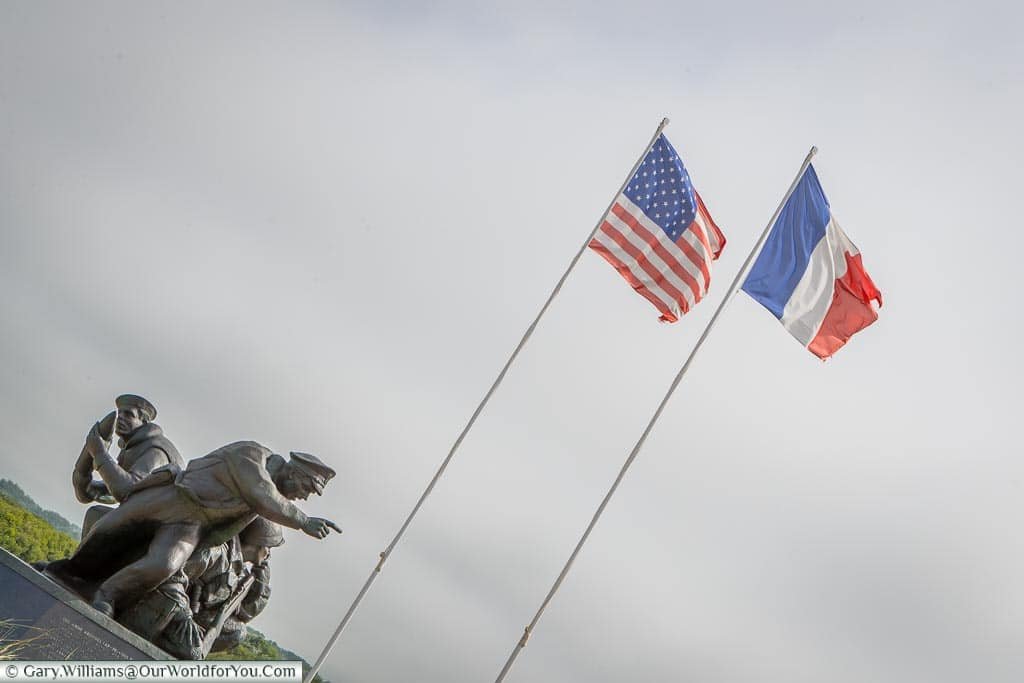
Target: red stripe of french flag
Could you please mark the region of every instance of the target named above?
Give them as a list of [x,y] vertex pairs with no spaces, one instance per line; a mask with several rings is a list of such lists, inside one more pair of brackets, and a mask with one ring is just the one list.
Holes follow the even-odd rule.
[[861,255],[851,242],[843,255],[846,267],[846,272],[836,278],[832,301],[815,336],[807,346],[808,350],[820,358],[825,359],[831,356],[837,351],[856,333],[878,320],[878,315],[871,303],[872,299],[882,306],[882,295],[863,267]]

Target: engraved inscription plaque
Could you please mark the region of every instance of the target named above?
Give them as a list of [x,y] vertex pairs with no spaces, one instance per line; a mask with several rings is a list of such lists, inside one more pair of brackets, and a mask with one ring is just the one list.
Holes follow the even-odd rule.
[[8,552],[0,549],[0,631],[0,643],[22,642],[15,653],[15,658],[25,660],[171,660],[169,655],[112,620],[95,611],[80,598],[54,583]]

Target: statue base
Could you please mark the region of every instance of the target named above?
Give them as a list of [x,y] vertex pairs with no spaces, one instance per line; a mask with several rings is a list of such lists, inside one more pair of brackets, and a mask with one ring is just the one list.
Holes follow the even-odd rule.
[[0,547],[0,652],[8,658],[45,661],[68,660],[171,660],[170,655],[91,607],[87,602],[51,580]]

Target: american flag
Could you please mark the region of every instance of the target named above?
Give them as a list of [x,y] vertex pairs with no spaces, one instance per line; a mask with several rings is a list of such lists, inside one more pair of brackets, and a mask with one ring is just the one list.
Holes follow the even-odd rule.
[[726,240],[706,209],[678,155],[663,133],[657,139],[624,190],[616,199],[589,245],[615,267],[637,292],[650,301],[659,310],[661,321],[674,322],[703,298],[710,284],[711,263],[720,255]]

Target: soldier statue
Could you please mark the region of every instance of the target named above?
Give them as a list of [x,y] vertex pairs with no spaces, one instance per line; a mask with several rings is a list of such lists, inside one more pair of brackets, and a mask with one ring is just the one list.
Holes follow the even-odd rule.
[[[109,414],[91,428],[74,470],[73,485],[79,502],[122,502],[136,484],[158,468],[169,465],[184,469],[184,462],[175,446],[164,434],[160,426],[153,422],[157,413],[155,406],[145,398],[129,393],[115,398],[116,412]],[[83,524],[83,538],[97,520],[113,508],[103,505],[94,505],[87,510]],[[108,443],[112,438],[112,431],[118,436],[121,449],[115,460],[108,451]],[[93,480],[93,469],[99,474],[100,480]]]
[[253,582],[238,608],[229,615],[213,645],[212,651],[223,651],[239,645],[245,638],[247,631],[247,624],[262,612],[269,602],[271,592],[269,559],[271,549],[284,544],[284,539],[280,526],[258,517],[238,536],[243,558],[251,564],[251,574]]
[[245,624],[261,612],[268,602],[270,593],[268,562],[271,548],[281,545],[284,540],[279,526],[259,516],[238,535],[219,545],[197,549],[182,568],[155,590],[149,593],[118,620],[178,659],[204,659],[210,652],[229,649],[242,641],[246,631]]
[[245,441],[228,444],[203,457],[191,460],[184,469],[171,465],[159,468],[132,485],[122,503],[95,522],[72,557],[50,563],[45,572],[92,599],[93,607],[108,616],[117,616],[147,593],[157,588],[184,566],[197,548],[222,544],[232,538],[259,516],[319,539],[325,538],[331,530],[342,531],[331,520],[307,516],[291,500],[306,499],[312,493],[321,494],[335,472],[314,455],[292,451],[289,461],[256,442]]

